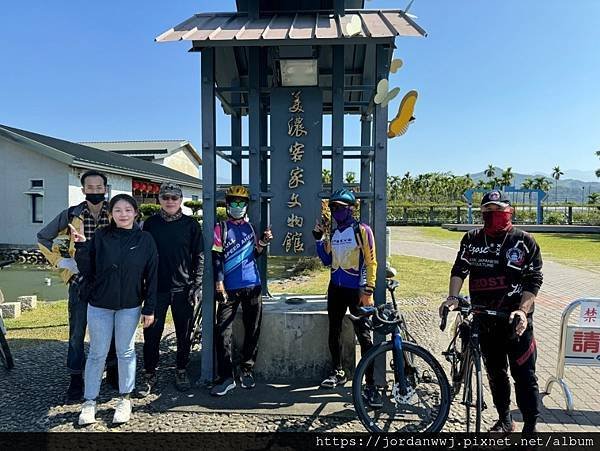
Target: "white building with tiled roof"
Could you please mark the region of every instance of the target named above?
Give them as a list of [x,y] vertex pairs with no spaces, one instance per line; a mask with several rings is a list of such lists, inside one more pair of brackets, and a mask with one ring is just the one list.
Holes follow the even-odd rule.
[[[84,201],[79,178],[86,170],[94,169],[107,174],[110,197],[120,193],[132,194],[139,203],[157,203],[158,187],[162,182],[171,181],[181,185],[185,201],[202,199],[202,183],[198,175],[199,156],[188,142],[176,141],[183,144],[166,153],[164,160],[175,155],[174,161],[186,161],[189,157],[189,164],[183,165],[190,170],[183,172],[161,164],[157,164],[144,158],[137,158],[43,135],[6,126],[0,124],[0,203],[6,211],[0,217],[0,245],[35,245],[38,231],[64,209]],[[184,213],[191,214],[191,210],[184,207]]]

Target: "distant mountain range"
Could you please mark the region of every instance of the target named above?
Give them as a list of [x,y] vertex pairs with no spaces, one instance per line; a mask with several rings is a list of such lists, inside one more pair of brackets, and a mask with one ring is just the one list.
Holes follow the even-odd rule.
[[[555,193],[555,180],[548,174],[543,173],[529,174],[514,173],[513,186],[519,189],[525,179],[543,176],[547,178],[551,184],[551,188],[548,193],[547,202],[555,202],[557,199],[561,202],[567,201],[581,203],[583,198],[584,202],[587,202],[587,197],[589,193],[600,192],[600,182],[593,171],[569,170],[564,170],[565,174],[559,179],[557,191]],[[481,179],[488,180],[483,171],[470,176],[476,181]],[[495,176],[500,177],[504,169],[497,167]]]

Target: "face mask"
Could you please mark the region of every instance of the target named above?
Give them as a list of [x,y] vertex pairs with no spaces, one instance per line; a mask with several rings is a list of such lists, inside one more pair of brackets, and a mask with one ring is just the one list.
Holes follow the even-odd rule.
[[482,214],[484,222],[484,229],[485,233],[491,236],[495,236],[500,235],[508,231],[512,228],[512,211],[490,211],[488,212],[483,212]]
[[228,215],[232,217],[234,219],[242,219],[246,214],[247,208],[246,206],[242,207],[236,207],[228,206]]
[[336,222],[338,226],[346,225],[352,218],[352,216],[350,208],[344,208],[334,211],[332,211],[332,215]]
[[89,193],[87,194],[86,195],[86,200],[94,205],[96,205],[104,201],[105,199],[105,194],[103,193]]

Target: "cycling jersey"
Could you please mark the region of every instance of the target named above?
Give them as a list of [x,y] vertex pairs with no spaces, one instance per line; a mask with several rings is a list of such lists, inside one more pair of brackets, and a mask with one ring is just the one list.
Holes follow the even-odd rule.
[[221,224],[217,224],[214,229],[214,236],[213,251],[216,281],[224,281],[225,289],[231,290],[256,286],[261,284],[259,271],[256,262],[256,250],[257,239],[251,224],[245,220],[238,221],[228,220],[226,224],[226,235],[221,231]]
[[460,247],[450,275],[464,279],[469,275],[469,291],[473,305],[480,305],[503,311],[511,311],[517,309],[520,304],[522,292],[527,291],[537,295],[543,280],[542,271],[542,259],[539,247],[532,236],[526,232],[513,227],[504,237],[493,238],[484,234],[483,229],[475,229],[468,232],[462,239]]
[[375,245],[372,231],[368,225],[362,223],[358,225],[358,233],[355,232],[356,224],[351,225],[342,230],[336,229],[329,241],[321,239],[316,242],[318,256],[326,266],[331,266],[331,283],[337,286],[356,289],[364,287],[374,290],[375,286],[377,264],[376,257]]

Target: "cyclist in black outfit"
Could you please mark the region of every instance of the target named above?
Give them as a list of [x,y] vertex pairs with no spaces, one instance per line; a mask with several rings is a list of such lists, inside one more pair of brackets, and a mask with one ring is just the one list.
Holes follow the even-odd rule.
[[[537,353],[533,329],[534,301],[542,284],[542,260],[539,247],[531,235],[513,227],[511,220],[514,211],[507,196],[501,192],[495,190],[484,194],[481,204],[484,227],[470,231],[463,237],[451,274],[448,297],[440,307],[440,315],[444,306],[454,310],[458,304],[458,298],[464,279],[469,275],[469,290],[472,304],[494,310],[510,313],[509,321],[485,317],[481,318],[480,345],[494,402],[499,418],[489,432],[513,432],[515,427],[510,411],[510,385],[508,375],[508,365],[515,383],[516,402],[523,417],[523,434],[536,432],[536,425],[539,414],[539,392],[535,368]],[[510,324],[516,315],[520,320],[516,330],[517,338],[511,338],[512,333]]]

